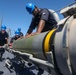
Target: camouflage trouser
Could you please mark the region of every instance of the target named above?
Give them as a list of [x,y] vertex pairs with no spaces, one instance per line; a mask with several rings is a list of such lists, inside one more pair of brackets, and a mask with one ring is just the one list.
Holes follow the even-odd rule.
[[2,58],[3,54],[5,51],[5,49],[4,48],[0,48],[0,60]]

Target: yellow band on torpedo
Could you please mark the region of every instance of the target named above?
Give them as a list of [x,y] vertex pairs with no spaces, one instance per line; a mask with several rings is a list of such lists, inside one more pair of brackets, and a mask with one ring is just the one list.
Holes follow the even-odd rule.
[[51,38],[52,35],[56,29],[54,29],[50,31],[46,36],[44,42],[44,51],[47,52],[49,51],[49,42]]

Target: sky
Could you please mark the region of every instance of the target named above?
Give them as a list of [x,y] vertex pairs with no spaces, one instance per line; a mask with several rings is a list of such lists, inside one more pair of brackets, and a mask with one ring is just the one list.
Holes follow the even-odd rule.
[[[6,25],[6,27],[11,29],[11,34],[14,35],[14,31],[18,30],[17,29],[17,28],[21,28],[21,30],[23,33],[25,35],[28,29],[31,22],[32,16],[32,15],[27,12],[25,6],[26,8],[26,4],[29,3],[33,3],[34,4],[39,8],[44,8],[51,9],[55,11],[59,10],[72,3],[73,2],[75,1],[73,0],[0,0],[0,22],[1,20],[2,19],[2,25]],[[63,19],[63,15],[61,14],[59,13],[61,12],[57,12],[60,19]],[[2,18],[3,17],[3,20]]]

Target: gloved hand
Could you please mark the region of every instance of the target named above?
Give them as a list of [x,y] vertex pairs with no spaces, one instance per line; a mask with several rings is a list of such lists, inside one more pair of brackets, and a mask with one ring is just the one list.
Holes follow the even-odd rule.
[[8,48],[8,44],[4,44],[2,47],[2,48],[7,49]]

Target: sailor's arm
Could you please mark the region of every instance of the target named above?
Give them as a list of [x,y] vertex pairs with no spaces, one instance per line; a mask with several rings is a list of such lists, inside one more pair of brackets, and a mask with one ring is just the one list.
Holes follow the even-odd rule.
[[27,33],[25,37],[27,38],[34,35],[41,33],[45,25],[45,21],[44,20],[40,20],[39,24],[37,28],[37,31],[29,34]]

